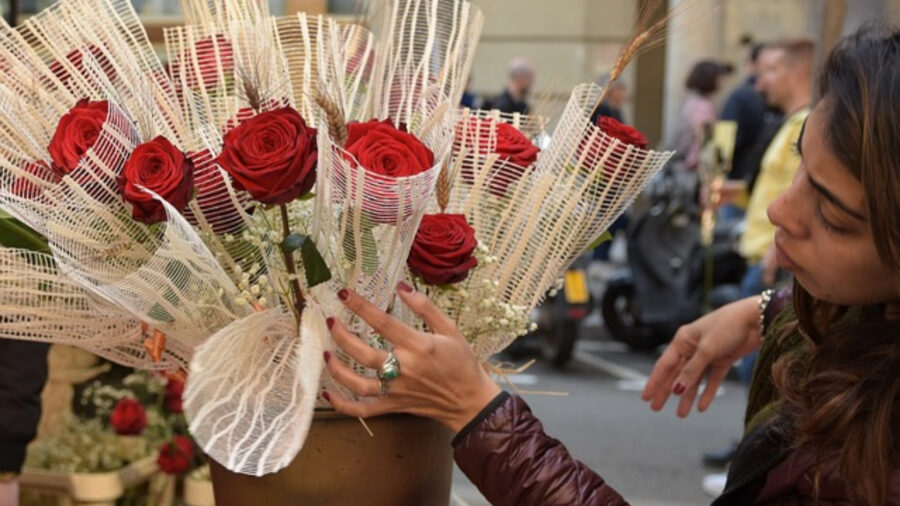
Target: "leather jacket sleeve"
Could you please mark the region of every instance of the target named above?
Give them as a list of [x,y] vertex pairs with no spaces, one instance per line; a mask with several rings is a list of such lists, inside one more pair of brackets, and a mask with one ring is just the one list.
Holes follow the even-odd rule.
[[484,410],[457,435],[453,442],[455,460],[461,469],[493,505],[626,505],[625,500],[598,475],[570,455],[563,444],[545,434],[542,425],[522,399],[504,392],[496,397]]

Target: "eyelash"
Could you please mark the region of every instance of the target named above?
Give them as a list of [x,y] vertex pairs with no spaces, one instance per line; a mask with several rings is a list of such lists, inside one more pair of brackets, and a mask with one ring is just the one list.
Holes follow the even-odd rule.
[[847,231],[836,226],[832,224],[825,218],[821,208],[821,204],[816,205],[816,213],[818,218],[827,231],[839,235],[846,235]]

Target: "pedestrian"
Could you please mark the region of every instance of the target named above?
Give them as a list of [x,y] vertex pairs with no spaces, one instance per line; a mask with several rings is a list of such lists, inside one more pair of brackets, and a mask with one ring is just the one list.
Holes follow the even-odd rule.
[[[900,121],[900,31],[870,27],[841,42],[829,56],[819,84],[819,99],[807,120],[797,148],[803,162],[789,188],[769,206],[768,213],[775,227],[778,261],[796,276],[792,291],[769,292],[732,303],[680,329],[656,365],[642,396],[657,411],[674,395],[679,398],[678,415],[687,417],[700,393],[697,409],[705,412],[735,359],[761,349],[746,417],[746,435],[731,465],[728,488],[714,504],[804,505],[809,504],[900,504],[900,205],[899,143]],[[364,367],[377,368],[395,357],[401,371],[384,399],[351,401],[332,389],[324,395],[342,413],[363,417],[398,411],[437,419],[457,433],[453,443],[456,463],[491,503],[501,505],[549,504],[618,505],[626,501],[598,475],[572,457],[562,443],[547,435],[522,398],[503,392],[482,367],[452,321],[421,294],[402,282],[397,288],[400,300],[421,316],[433,333],[417,332],[350,291],[340,290],[339,299],[394,345],[393,354],[369,347],[333,318],[328,321],[337,344]],[[361,397],[375,396],[381,391],[378,379],[362,376],[326,353],[327,369],[336,380]]]
[[669,142],[667,142],[667,148],[677,151],[673,162],[676,168],[688,171],[695,171],[699,165],[701,149],[707,137],[706,133],[716,121],[717,115],[717,109],[714,100],[715,94],[720,90],[722,77],[729,72],[728,68],[714,61],[704,60],[694,65],[685,83],[688,93],[680,111],[678,125]]
[[[735,121],[737,128],[731,169],[727,176],[729,180],[736,181],[745,188],[751,189],[759,170],[763,153],[775,135],[783,120],[783,113],[778,108],[767,104],[764,97],[756,88],[760,71],[759,57],[765,45],[756,43],[750,50],[747,62],[747,77],[729,95],[724,104],[720,116],[720,120]],[[732,204],[726,204],[719,209],[719,217],[726,220],[742,218],[744,213],[741,208]]]
[[608,90],[602,102],[594,110],[591,117],[591,123],[596,125],[600,117],[611,117],[620,123],[627,124],[624,114],[622,110],[629,96],[629,92],[627,84],[621,80],[617,80],[610,82],[610,75],[608,73],[597,79],[597,83],[607,87]]
[[508,68],[508,80],[502,94],[483,105],[485,109],[494,109],[506,113],[513,113],[528,114],[530,107],[527,101],[535,79],[536,71],[534,63],[524,58],[516,58],[510,61]]
[[[768,220],[767,209],[790,185],[801,162],[796,146],[809,111],[812,94],[812,72],[814,43],[804,40],[790,40],[764,45],[759,55],[760,73],[755,86],[769,105],[784,111],[787,117],[770,142],[762,159],[758,178],[749,199],[745,217],[746,225],[740,241],[740,252],[748,265],[739,289],[741,297],[748,297],[774,285],[779,277],[784,281],[788,275],[777,267],[774,244],[776,227]],[[755,352],[743,357],[738,367],[738,374],[742,383],[749,386],[756,357]],[[734,446],[704,456],[705,463],[718,466],[727,464],[736,450]],[[724,195],[733,195],[747,192],[745,181],[728,181],[723,186]],[[719,483],[724,482],[724,476],[719,476]]]

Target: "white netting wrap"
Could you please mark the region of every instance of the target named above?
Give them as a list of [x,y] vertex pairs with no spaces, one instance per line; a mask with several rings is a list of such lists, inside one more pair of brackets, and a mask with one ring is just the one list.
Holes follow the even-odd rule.
[[164,35],[169,62],[168,69],[175,86],[176,94],[180,97],[184,115],[194,132],[211,126],[226,131],[257,112],[293,105],[293,93],[285,56],[279,43],[275,21],[267,18],[254,22],[246,21],[167,28]]
[[133,367],[169,369],[185,363],[190,357],[190,349],[174,346],[167,349],[161,361],[153,363],[140,344],[143,334],[141,322],[118,307],[91,294],[81,286],[59,272],[51,256],[19,249],[0,249],[0,337],[5,338],[72,344]]
[[306,308],[299,336],[292,314],[278,309],[252,314],[222,329],[196,349],[185,392],[184,405],[192,433],[206,453],[232,471],[258,476],[276,471],[288,465],[300,450],[310,425],[318,390],[323,348],[320,338],[328,333],[324,317],[315,303]]
[[380,175],[363,168],[353,156],[335,144],[329,135],[319,135],[320,161],[313,219],[312,234],[332,272],[332,290],[319,290],[324,309],[331,314],[346,314],[342,304],[338,303],[333,294],[341,287],[348,287],[369,298],[381,308],[387,308],[394,296],[393,288],[399,279],[419,223],[431,199],[443,159],[448,155],[450,136],[444,131],[434,129],[422,139],[434,153],[435,165],[420,174],[400,178]]
[[369,100],[373,118],[391,118],[398,123],[407,123],[413,131],[428,120],[432,113],[445,102],[452,107],[458,104],[464,91],[483,23],[483,16],[475,6],[465,0],[384,0],[375,4],[377,10],[373,30],[379,42]]
[[315,102],[315,93],[321,93],[333,101],[348,119],[362,119],[364,101],[371,77],[371,69],[374,58],[374,39],[371,33],[357,25],[340,25],[333,19],[320,16],[309,16],[303,12],[295,16],[275,19],[280,44],[287,63],[298,111],[310,125],[316,125],[320,122],[321,110]]
[[[538,155],[536,164],[525,168],[498,154],[498,126],[505,120],[527,134],[538,133],[544,122],[539,117],[498,117],[496,113],[464,111],[457,127],[451,171],[453,186],[447,212],[464,214],[475,229],[480,244],[499,261],[477,267],[464,284],[464,292],[482,292],[488,284],[495,303],[504,303],[509,319],[516,313],[526,314],[538,305],[566,267],[608,228],[609,224],[626,209],[649,180],[663,165],[673,153],[642,150],[607,135],[589,121],[591,112],[603,89],[595,85],[582,85],[576,88],[553,134],[550,146]],[[479,356],[485,358],[501,350],[520,334],[506,322],[501,326],[495,322],[477,328],[472,344]],[[467,305],[454,317],[463,320],[478,320],[477,311]],[[458,291],[443,294],[454,301]]]

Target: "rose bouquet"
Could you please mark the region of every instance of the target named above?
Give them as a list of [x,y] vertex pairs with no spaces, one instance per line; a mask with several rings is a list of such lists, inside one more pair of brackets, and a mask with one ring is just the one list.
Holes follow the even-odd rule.
[[123,364],[150,369],[189,371],[183,406],[194,438],[205,452],[231,470],[256,475],[278,471],[292,460],[303,444],[320,391],[323,348],[333,348],[323,315],[340,317],[364,339],[376,344],[380,338],[344,311],[335,294],[347,286],[418,325],[394,303],[394,285],[405,275],[418,280],[458,322],[482,358],[501,349],[526,328],[528,314],[564,269],[618,215],[669,154],[647,151],[587,122],[601,91],[595,86],[578,87],[543,152],[532,141],[547,123],[541,118],[455,110],[469,70],[483,19],[466,0],[384,0],[375,10],[370,31],[312,15],[273,19],[257,1],[185,1],[188,25],[165,30],[167,66],[158,60],[129,2],[122,0],[64,0],[14,29],[0,26],[0,59],[8,68],[0,79],[0,206],[47,238],[50,253],[8,249],[0,251],[0,337],[71,343]]

